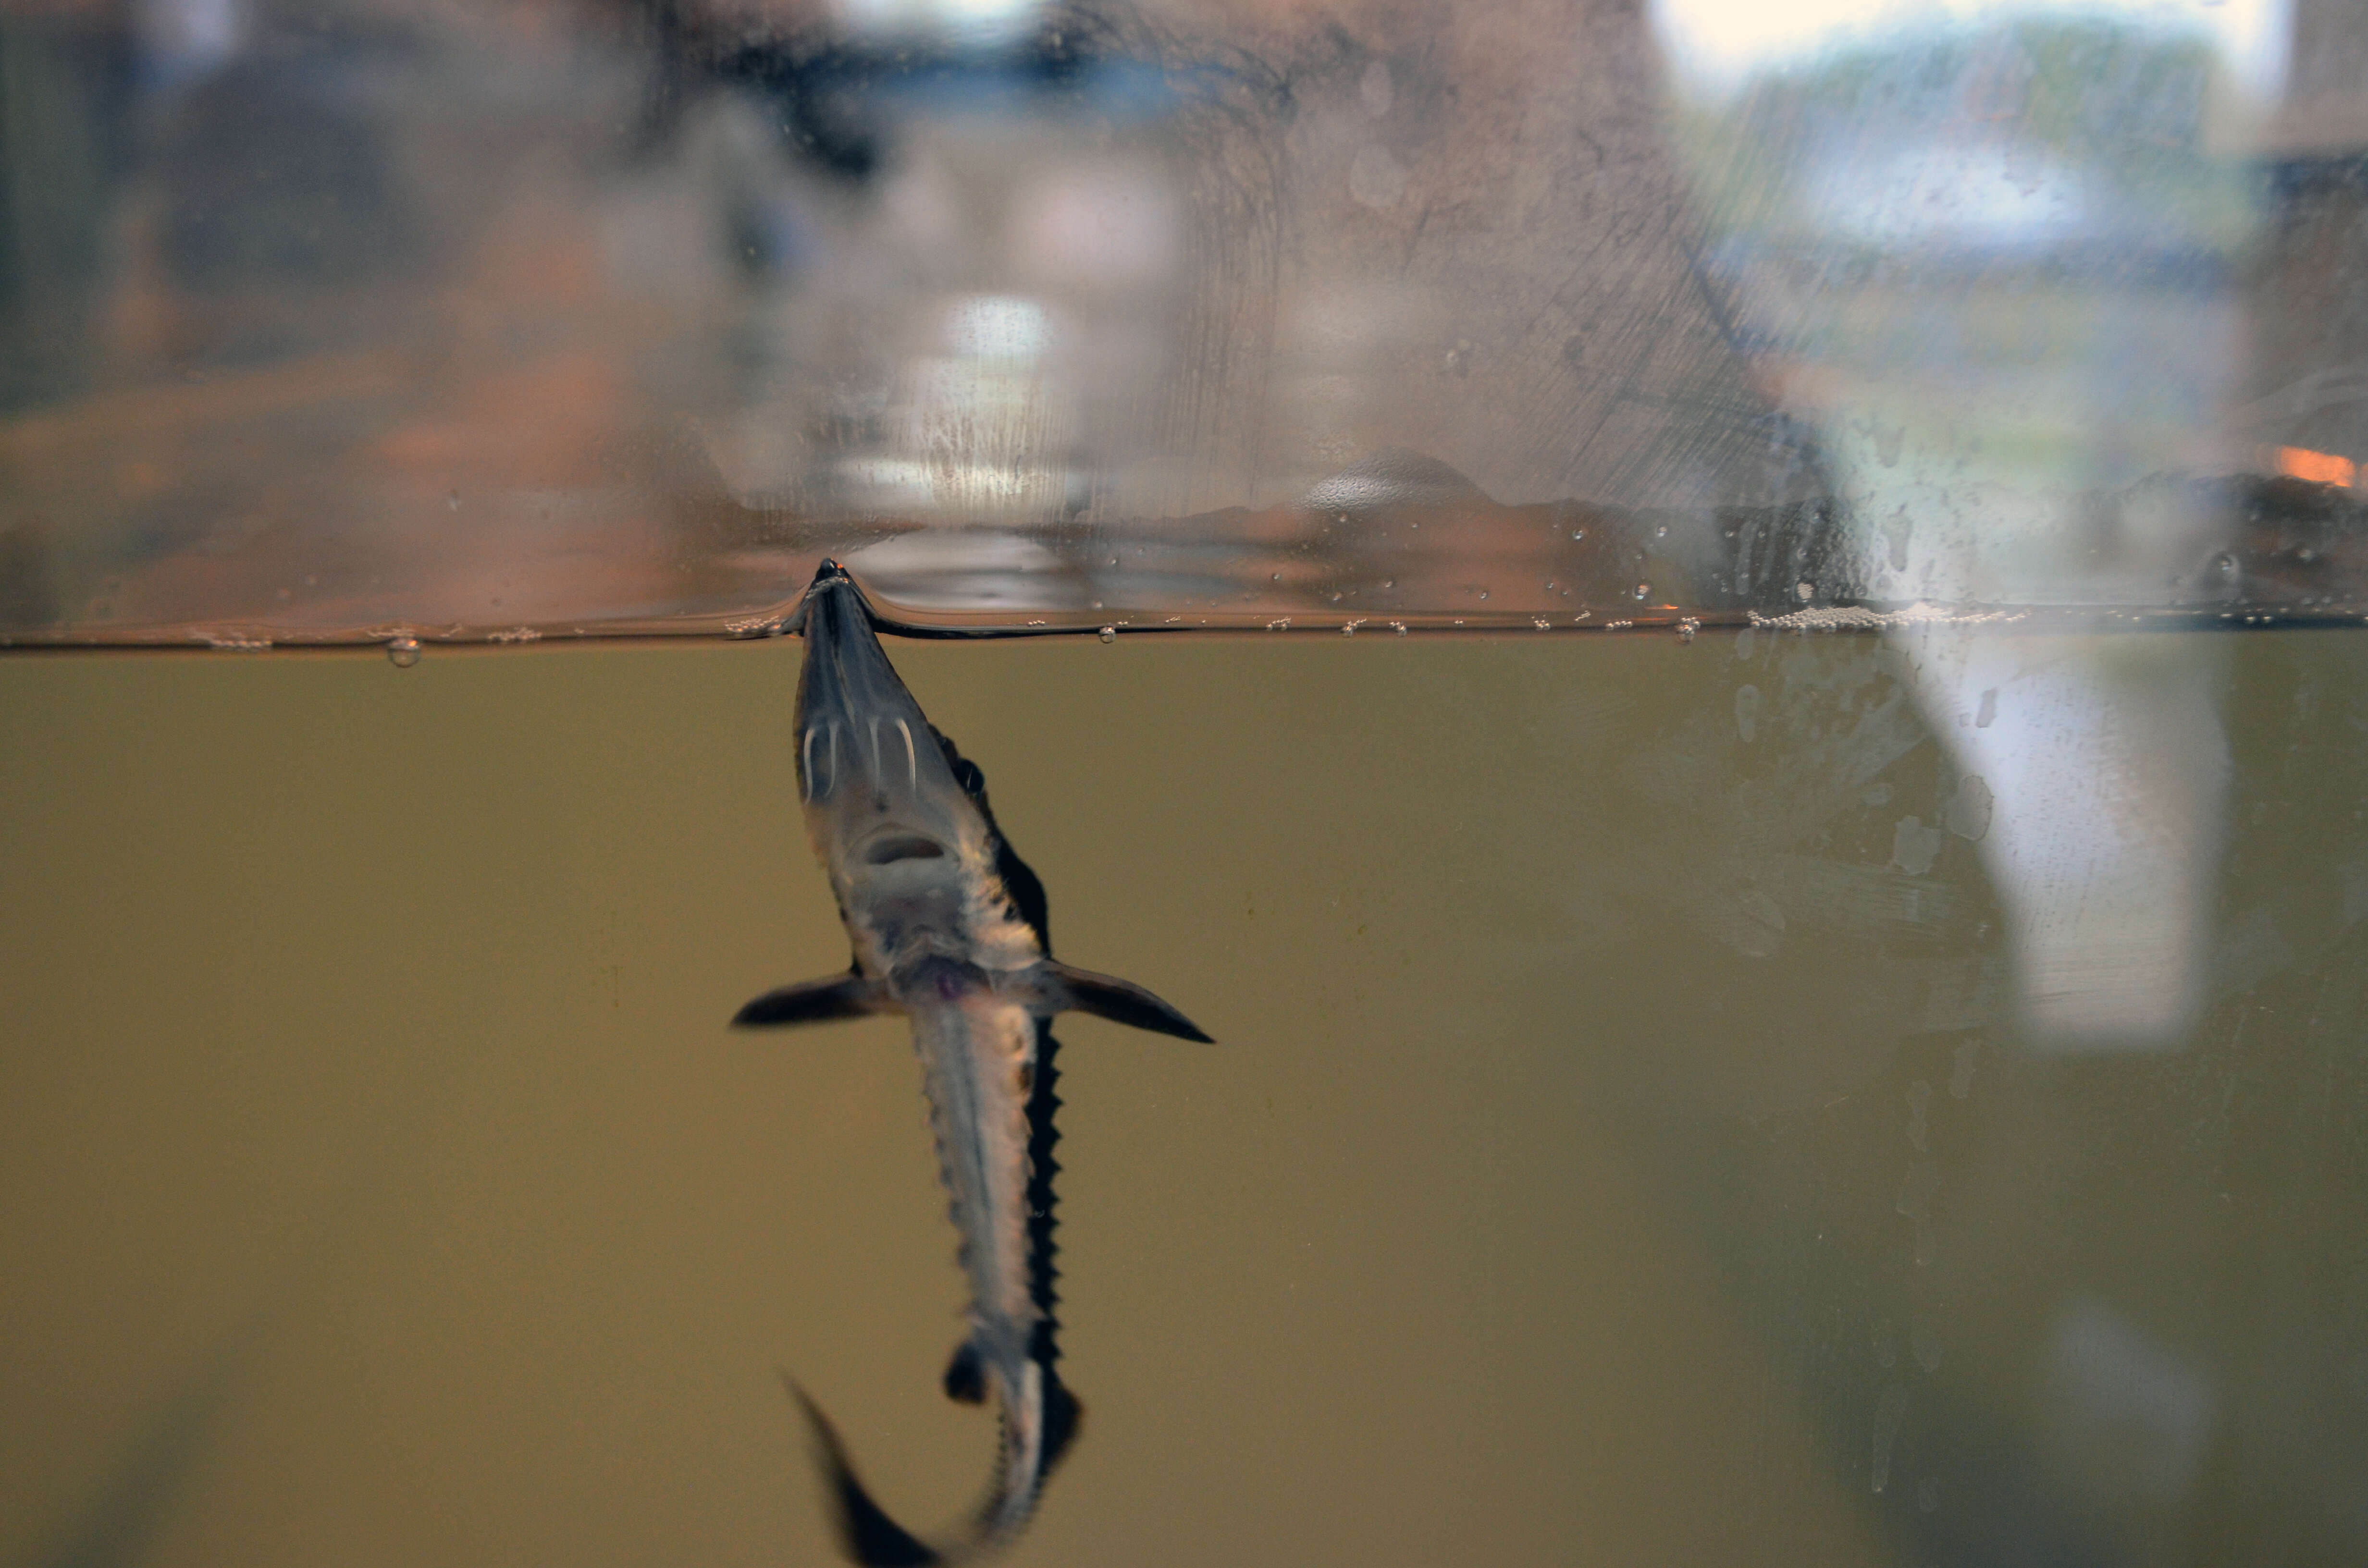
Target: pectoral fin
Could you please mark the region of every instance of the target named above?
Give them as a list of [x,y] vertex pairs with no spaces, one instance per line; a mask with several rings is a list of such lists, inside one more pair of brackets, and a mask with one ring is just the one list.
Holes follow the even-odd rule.
[[1062,988],[1061,1006],[1085,1012],[1121,1024],[1198,1042],[1212,1043],[1211,1038],[1168,1004],[1143,987],[1121,979],[1078,970],[1048,960],[1045,966]]
[[784,986],[759,996],[742,1007],[731,1022],[737,1027],[785,1026],[858,1017],[893,1009],[884,988],[879,983],[855,972]]

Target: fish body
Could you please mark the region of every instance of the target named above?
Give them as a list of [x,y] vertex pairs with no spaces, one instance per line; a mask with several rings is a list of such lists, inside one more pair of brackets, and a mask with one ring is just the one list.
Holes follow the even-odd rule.
[[824,562],[799,613],[806,646],[797,700],[798,779],[809,838],[828,876],[854,954],[846,973],[780,988],[751,1001],[734,1020],[744,1027],[796,1024],[882,1012],[902,1012],[911,1022],[970,1295],[969,1331],[944,1374],[948,1395],[969,1403],[993,1396],[1002,1415],[1002,1454],[985,1497],[970,1521],[933,1541],[909,1535],[870,1499],[827,1418],[791,1385],[813,1426],[848,1554],[865,1564],[917,1564],[975,1558],[1008,1543],[1026,1527],[1044,1482],[1076,1433],[1080,1407],[1057,1377],[1052,1269],[1054,1014],[1073,1007],[1185,1039],[1209,1038],[1168,1005],[1132,983],[1069,968],[1052,960],[1043,889],[997,830],[979,770],[931,726],[885,656],[861,591],[835,562]]

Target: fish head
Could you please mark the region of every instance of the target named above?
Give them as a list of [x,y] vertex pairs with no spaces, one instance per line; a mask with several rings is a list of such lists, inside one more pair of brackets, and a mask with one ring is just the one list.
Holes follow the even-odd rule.
[[878,973],[924,953],[974,958],[979,926],[1008,903],[996,876],[996,836],[990,822],[958,778],[940,741],[882,648],[871,608],[857,584],[836,562],[825,561],[808,591],[798,619],[805,645],[796,716],[798,774],[809,836],[830,875],[860,961]]

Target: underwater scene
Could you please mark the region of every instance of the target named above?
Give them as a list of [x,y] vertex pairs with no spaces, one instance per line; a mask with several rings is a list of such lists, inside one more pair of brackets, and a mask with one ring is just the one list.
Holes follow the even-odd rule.
[[[1218,1041],[1192,1044],[1072,1012],[1059,1018],[1059,1370],[1086,1414],[1012,1562],[2349,1562],[2362,1508],[2362,977],[2368,977],[2368,644],[2357,631],[1975,633],[884,642],[916,699],[990,781],[997,824],[1039,875],[1064,960],[1152,987]],[[795,639],[750,645],[230,661],[142,655],[0,663],[8,1030],[0,1146],[7,1201],[0,1559],[10,1562],[831,1561],[838,1554],[784,1373],[825,1407],[881,1506],[917,1531],[962,1515],[994,1451],[996,1421],[939,1387],[967,1303],[906,1021],[884,1016],[762,1034],[727,1027],[746,997],[843,965],[848,939],[800,831]]]

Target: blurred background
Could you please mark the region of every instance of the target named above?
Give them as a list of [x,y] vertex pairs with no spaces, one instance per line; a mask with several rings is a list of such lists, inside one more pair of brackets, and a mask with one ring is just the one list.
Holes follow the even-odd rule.
[[[985,640],[891,645],[929,714],[985,766],[1075,961],[1149,983],[1228,1042],[1212,1057],[1128,1045],[1081,1021],[1064,1076],[1071,1370],[1095,1421],[1018,1562],[2357,1562],[2368,1554],[2368,10],[2341,0],[0,0],[0,1564],[825,1559],[772,1368],[812,1379],[890,1503],[924,1525],[961,1506],[989,1437],[935,1392],[958,1296],[906,1050],[893,1020],[760,1048],[721,1027],[746,995],[844,960],[829,902],[791,825],[788,614],[819,557],[837,554],[905,631]],[[37,657],[72,647],[213,651],[168,660]],[[633,637],[594,659],[521,646]]]
[[0,636],[16,642],[369,641],[768,630],[822,551],[870,551],[859,571],[907,618],[974,627],[1384,622],[1567,625],[1856,602],[2331,609],[2357,605],[2356,265],[2363,38],[2335,0],[2132,0],[2126,5],[1426,6],[518,0],[507,4],[25,1],[6,7],[0,209]]

